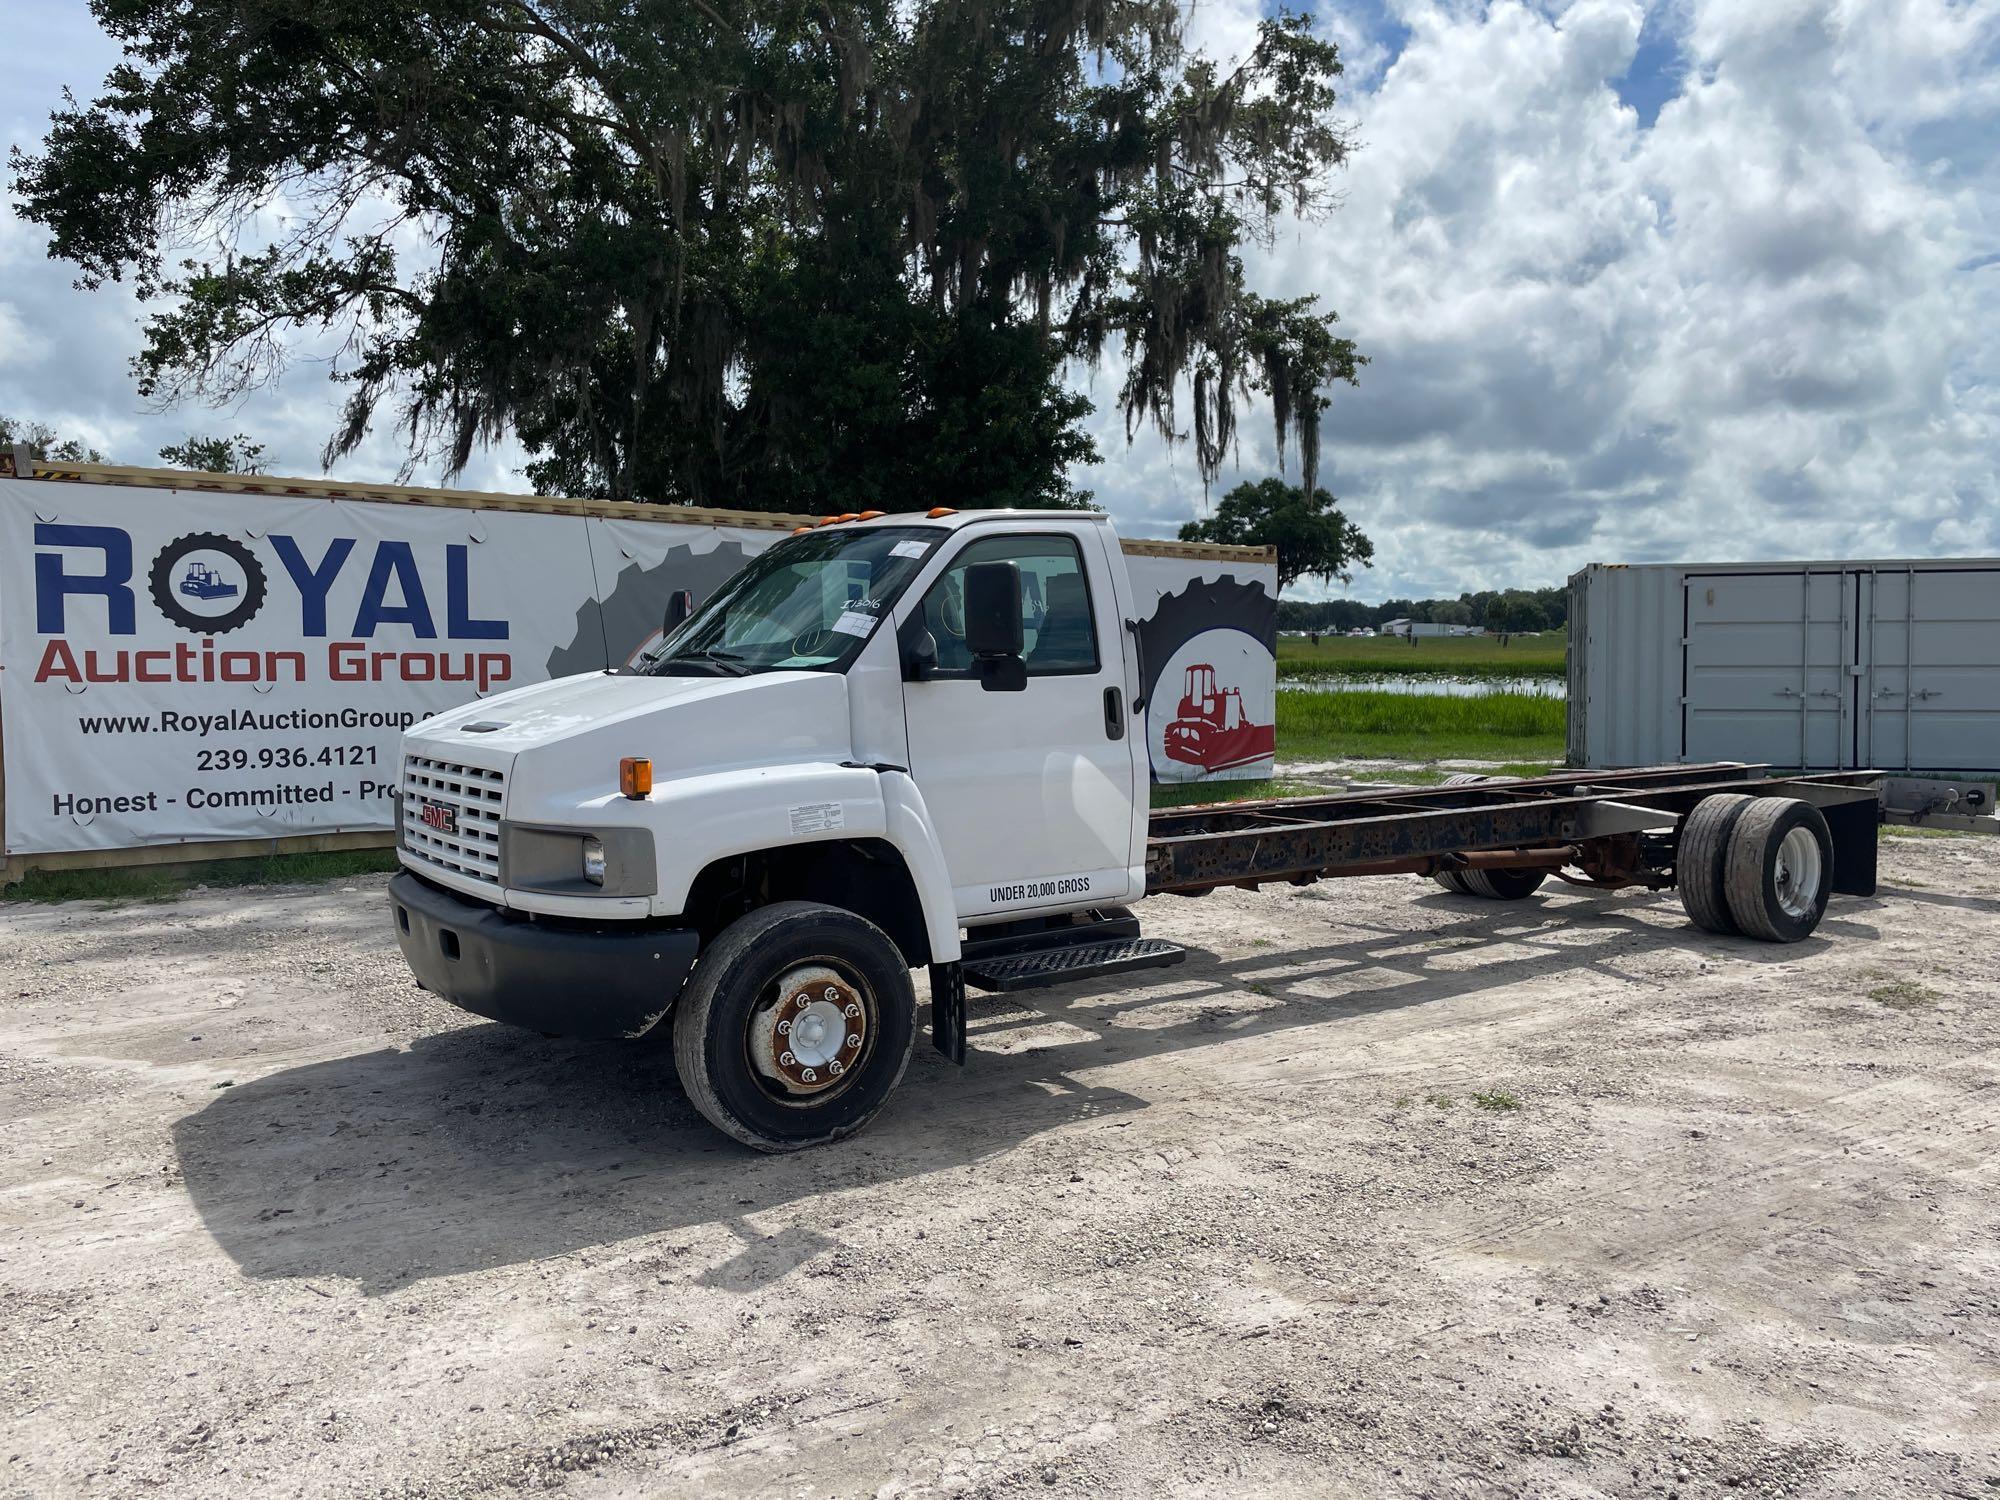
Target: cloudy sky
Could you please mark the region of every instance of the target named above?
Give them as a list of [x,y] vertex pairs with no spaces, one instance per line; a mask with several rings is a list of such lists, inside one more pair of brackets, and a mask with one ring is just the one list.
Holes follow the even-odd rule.
[[[1350,591],[1367,599],[1555,582],[1586,561],[2000,554],[2000,0],[1336,0],[1318,11],[1348,59],[1348,107],[1363,145],[1344,175],[1345,204],[1325,222],[1290,227],[1251,263],[1263,291],[1321,294],[1373,362],[1330,412],[1321,474],[1377,545],[1377,564]],[[226,412],[145,413],[125,367],[138,342],[136,309],[122,292],[75,293],[30,226],[0,214],[0,412],[46,420],[125,461],[143,462],[190,429],[251,432],[284,472],[313,473],[335,399],[312,363]],[[88,96],[116,57],[79,0],[11,0],[9,77],[0,119],[7,141],[33,147],[65,84]],[[1166,535],[1209,502],[1188,457],[1144,436],[1129,449],[1115,411],[1096,419],[1105,462],[1079,477],[1135,533]],[[1255,24],[1257,0],[1203,0],[1195,25],[1218,51],[1237,47]],[[1242,478],[1274,469],[1268,417],[1243,421]],[[476,456],[466,486],[518,490],[516,452]],[[388,478],[400,455],[384,430],[338,472]],[[1109,368],[1078,380],[1108,409],[1119,382]]]

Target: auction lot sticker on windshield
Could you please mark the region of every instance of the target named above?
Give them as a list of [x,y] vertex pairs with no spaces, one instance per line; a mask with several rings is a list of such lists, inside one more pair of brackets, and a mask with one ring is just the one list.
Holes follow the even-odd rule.
[[870,634],[875,623],[875,617],[859,610],[850,609],[845,611],[836,619],[831,627],[834,631],[864,638]]
[[836,801],[794,805],[789,809],[790,830],[793,835],[810,834],[841,829],[844,825],[844,803]]
[[891,556],[903,558],[922,558],[930,548],[928,543],[916,540],[903,540],[892,545]]

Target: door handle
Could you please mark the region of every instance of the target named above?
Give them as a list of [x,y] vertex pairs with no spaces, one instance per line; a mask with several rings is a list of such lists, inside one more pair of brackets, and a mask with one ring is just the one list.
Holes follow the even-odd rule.
[[1109,686],[1104,691],[1105,730],[1109,739],[1118,740],[1123,738],[1125,731],[1122,694],[1118,686]]
[[1125,628],[1133,635],[1135,664],[1137,671],[1138,692],[1133,705],[1135,713],[1144,709],[1147,702],[1148,681],[1144,648],[1144,640],[1140,621],[1128,618],[1124,622]]

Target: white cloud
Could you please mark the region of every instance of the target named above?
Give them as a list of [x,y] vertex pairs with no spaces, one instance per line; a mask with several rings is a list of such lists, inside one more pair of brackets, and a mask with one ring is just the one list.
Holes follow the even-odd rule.
[[51,347],[48,341],[32,331],[11,300],[0,300],[0,369],[24,370],[39,364],[48,356]]
[[[1378,565],[1354,590],[1367,596],[1554,581],[1588,560],[2000,552],[2000,402],[1991,345],[2000,317],[2000,266],[1977,263],[2000,248],[2000,174],[1994,167],[2000,8],[1993,0],[1696,0],[1663,16],[1683,41],[1683,85],[1649,129],[1617,96],[1646,18],[1637,0],[1442,5],[1416,0],[1399,7],[1410,39],[1375,87],[1352,100],[1366,145],[1347,174],[1347,204],[1330,222],[1291,234],[1254,268],[1269,291],[1319,291],[1372,360],[1358,392],[1337,392],[1322,472],[1378,544]],[[1116,509],[1168,515],[1162,494],[1134,495],[1117,453],[1097,487]],[[1269,454],[1245,451],[1244,477],[1265,473]]]
[[[1997,0],[1335,0],[1325,30],[1342,45],[1363,148],[1344,177],[1345,206],[1322,224],[1293,226],[1250,266],[1261,289],[1319,293],[1373,361],[1329,415],[1322,474],[1378,545],[1378,566],[1354,587],[1365,598],[1556,581],[1586,560],[2000,553],[2000,22]],[[279,468],[312,473],[340,394],[311,363],[226,412],[144,412],[127,373],[141,312],[123,287],[81,295],[31,227],[0,213],[0,410],[38,417],[139,462],[189,430],[246,431],[267,444]],[[1103,464],[1079,476],[1135,533],[1166,535],[1205,503],[1191,457],[1145,434],[1128,450],[1112,365],[1079,379],[1096,399]],[[24,63],[0,109],[0,132],[31,149],[64,81],[88,96],[116,53],[80,12],[30,3]],[[1677,89],[1650,126],[1617,93],[1622,77],[1661,35],[1678,40]],[[1225,53],[1248,45],[1261,10],[1256,0],[1206,0],[1192,12],[1197,40]],[[339,470],[351,478],[392,476],[401,452],[387,422]],[[1276,470],[1268,417],[1247,412],[1241,426],[1240,478]],[[512,448],[476,458],[466,485],[518,489]]]

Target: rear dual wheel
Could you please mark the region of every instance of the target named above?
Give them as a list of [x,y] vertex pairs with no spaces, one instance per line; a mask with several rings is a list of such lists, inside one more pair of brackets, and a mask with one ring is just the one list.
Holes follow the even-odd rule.
[[1741,931],[1727,905],[1726,886],[1729,841],[1737,823],[1754,799],[1742,794],[1718,794],[1702,799],[1682,822],[1675,853],[1676,878],[1684,910],[1692,923],[1705,931],[1732,935]]
[[1823,815],[1812,804],[1792,799],[1760,799],[1741,816],[1732,835],[1725,890],[1730,910],[1744,934],[1772,942],[1797,942],[1812,934],[1823,916],[1830,892],[1833,856],[1830,831]]
[[1772,942],[1798,942],[1813,933],[1823,916],[1831,889],[1834,850],[1826,819],[1814,805],[1795,799],[1724,794],[1704,798],[1682,822],[1676,855],[1676,877],[1684,909],[1694,924],[1712,933],[1745,935]]
[[717,1129],[758,1150],[784,1152],[837,1140],[862,1128],[879,1111],[907,1067],[915,1032],[914,994],[904,957],[886,934],[859,915],[829,905],[792,901],[760,908],[727,927],[704,951],[672,1017],[675,1063],[691,1102]]

